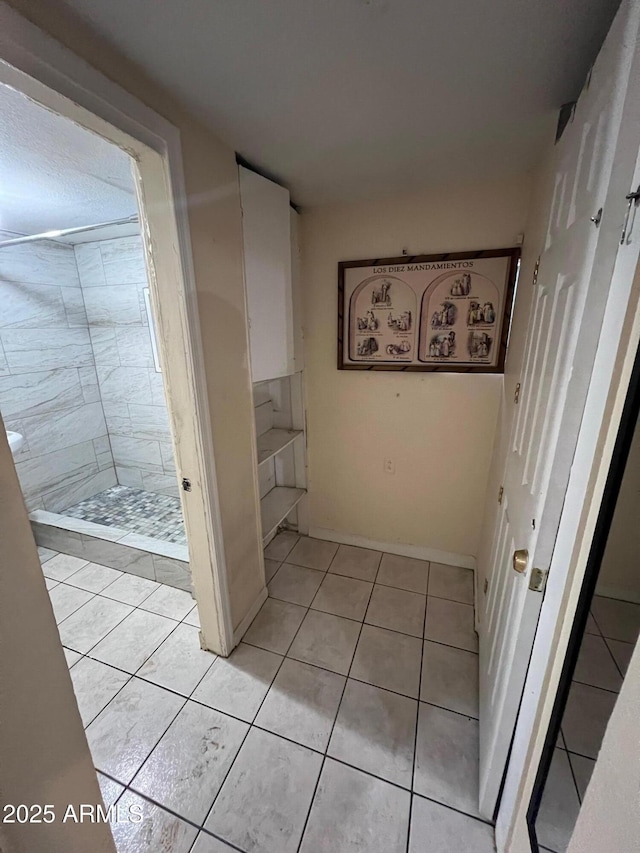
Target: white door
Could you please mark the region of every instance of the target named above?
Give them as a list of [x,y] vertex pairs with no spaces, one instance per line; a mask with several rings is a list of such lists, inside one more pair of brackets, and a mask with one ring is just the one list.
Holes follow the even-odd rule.
[[[637,3],[627,3],[619,12],[557,149],[554,194],[532,304],[517,402],[504,473],[502,501],[496,524],[488,569],[489,586],[480,605],[480,812],[492,819],[505,769],[542,600],[542,593],[529,589],[532,569],[549,567],[600,331],[619,235],[609,200],[612,189],[623,181],[627,193],[633,167],[621,147],[620,127],[629,105],[625,100],[638,29]],[[514,553],[520,552],[522,574],[514,570]],[[590,220],[603,208],[600,226]],[[532,282],[521,281],[519,287],[532,287]]]

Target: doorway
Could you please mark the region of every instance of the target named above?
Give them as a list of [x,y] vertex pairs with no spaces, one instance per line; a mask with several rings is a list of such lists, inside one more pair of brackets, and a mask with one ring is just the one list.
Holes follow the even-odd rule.
[[[206,648],[227,655],[233,645],[211,439],[200,337],[188,238],[179,139],[174,128],[154,114],[135,115],[138,104],[125,104],[119,113],[111,104],[123,99],[117,88],[110,103],[89,92],[79,93],[89,110],[4,62],[0,68],[0,84],[30,104],[114,149],[125,159],[131,180],[133,216],[139,211],[138,234],[105,232],[99,236],[123,241],[119,260],[105,252],[112,273],[119,267],[146,271],[146,281],[138,280],[120,291],[118,315],[127,331],[106,325],[103,296],[90,274],[105,275],[94,263],[106,247],[100,239],[78,245],[58,244],[58,251],[77,255],[88,278],[79,290],[97,317],[96,329],[89,328],[91,357],[102,348],[103,356],[109,349],[105,337],[124,338],[132,338],[129,352],[140,358],[139,342],[147,335],[152,349],[140,390],[149,392],[132,405],[157,406],[155,427],[164,432],[137,445],[153,470],[137,466],[132,443],[107,435],[112,458],[114,443],[122,465],[122,480],[111,484],[131,490],[144,483],[142,470],[146,470],[147,493],[171,499],[172,535],[158,551],[151,553],[145,540],[150,529],[123,530],[130,537],[143,537],[126,543],[137,548],[150,580],[149,563],[162,584],[174,577],[173,586],[195,591],[201,615],[201,644]],[[63,509],[74,508],[80,530],[68,531],[67,540],[90,535],[86,530],[106,507],[79,506],[88,495],[80,494]],[[188,546],[182,541],[175,483],[181,482],[180,503]],[[155,426],[149,410],[137,413],[145,430]],[[94,464],[100,452],[106,469],[106,442],[92,447]],[[95,384],[87,374],[84,393],[96,395]],[[72,83],[55,79],[62,91],[75,89]],[[55,500],[48,509],[34,505],[33,512],[55,512]],[[108,477],[99,470],[96,485],[105,486]],[[168,418],[161,413],[165,386]],[[111,409],[112,424],[123,413]],[[175,452],[175,471],[172,464],[170,434]],[[149,323],[156,323],[155,341],[151,336]],[[42,545],[46,537],[51,530],[38,532]],[[127,323],[137,311],[138,323]],[[93,254],[94,269],[85,262]],[[149,448],[157,441],[151,461]],[[102,376],[109,384],[107,365]],[[141,514],[138,507],[128,515]],[[156,343],[157,363],[152,347]]]
[[640,631],[640,572],[637,567],[640,455],[640,354],[635,364],[613,454],[553,709],[544,749],[533,791],[527,819],[532,849],[564,853],[570,841],[602,743],[606,728],[615,705]]

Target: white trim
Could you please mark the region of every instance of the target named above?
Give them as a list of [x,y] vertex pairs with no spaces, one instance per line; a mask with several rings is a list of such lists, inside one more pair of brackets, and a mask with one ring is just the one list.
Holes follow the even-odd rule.
[[311,527],[309,531],[309,536],[315,538],[369,549],[446,565],[470,569],[475,572],[477,562],[473,556],[453,553],[430,548],[425,546],[407,545],[399,543],[383,542],[368,539],[364,537],[323,528]]
[[632,591],[627,588],[615,586],[605,585],[602,586],[598,585],[595,592],[595,595],[632,603],[636,604],[640,604],[640,593]]
[[174,417],[169,406],[175,439],[178,468],[182,459],[187,459],[194,489],[183,503],[192,556],[192,572],[205,637],[209,648],[221,654],[229,654],[233,646],[233,634],[205,373],[192,258],[180,137],[177,128],[13,10],[0,0],[0,80],[54,111],[69,118],[125,149],[137,162],[139,177],[137,189],[140,197],[150,193],[163,201],[162,212],[145,205],[147,227],[143,231],[148,258],[150,243],[154,248],[154,257],[160,259],[149,286],[163,289],[173,280],[177,305],[171,307],[179,316],[171,321],[158,299],[161,330],[181,331],[181,340],[161,345],[165,378],[182,373],[184,380],[180,386],[189,399],[188,409],[194,418]]
[[264,603],[268,596],[268,591],[266,585],[260,592],[244,618],[235,630],[233,638],[234,647],[238,645]]

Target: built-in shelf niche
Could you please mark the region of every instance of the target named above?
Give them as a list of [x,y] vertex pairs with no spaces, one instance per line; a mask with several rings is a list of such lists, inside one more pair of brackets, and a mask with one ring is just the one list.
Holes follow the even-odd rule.
[[306,533],[306,474],[303,387],[302,373],[254,384],[254,400],[257,438],[258,474],[260,492],[263,544],[267,545],[282,525]]

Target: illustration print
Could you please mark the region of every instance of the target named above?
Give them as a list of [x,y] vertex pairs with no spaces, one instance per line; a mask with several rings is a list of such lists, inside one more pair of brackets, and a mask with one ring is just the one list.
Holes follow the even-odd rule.
[[371,295],[371,304],[375,306],[387,305],[387,306],[391,304],[391,297],[390,295],[391,283],[388,279],[384,279],[379,289],[373,289]]
[[491,347],[494,339],[486,332],[482,331],[473,331],[469,333],[468,342],[468,351],[471,359],[488,359],[491,351]]
[[412,315],[411,311],[406,311],[395,317],[393,317],[392,313],[389,313],[387,323],[388,327],[397,331],[404,332],[410,331],[412,327]]
[[487,301],[482,304],[476,301],[470,301],[467,320],[467,326],[486,325],[492,325],[496,319],[496,314],[492,301]]
[[455,304],[446,300],[440,306],[432,315],[431,320],[431,324],[432,328],[449,328],[455,325],[457,318],[458,310]]
[[376,354],[379,348],[376,339],[372,337],[368,337],[363,340],[358,342],[357,349],[357,355],[364,357],[370,357]]
[[446,334],[435,335],[431,338],[429,346],[429,356],[432,358],[443,358],[447,359],[455,356],[456,348],[456,335],[454,331],[451,331]]
[[379,323],[372,310],[368,310],[365,317],[358,317],[357,321],[358,331],[377,331],[379,327]]
[[471,292],[471,275],[465,271],[462,275],[454,279],[450,289],[450,295],[455,297],[464,296],[468,296]]
[[409,342],[404,340],[397,344],[391,344],[387,345],[386,349],[387,355],[404,355],[408,354],[411,350],[411,346]]

